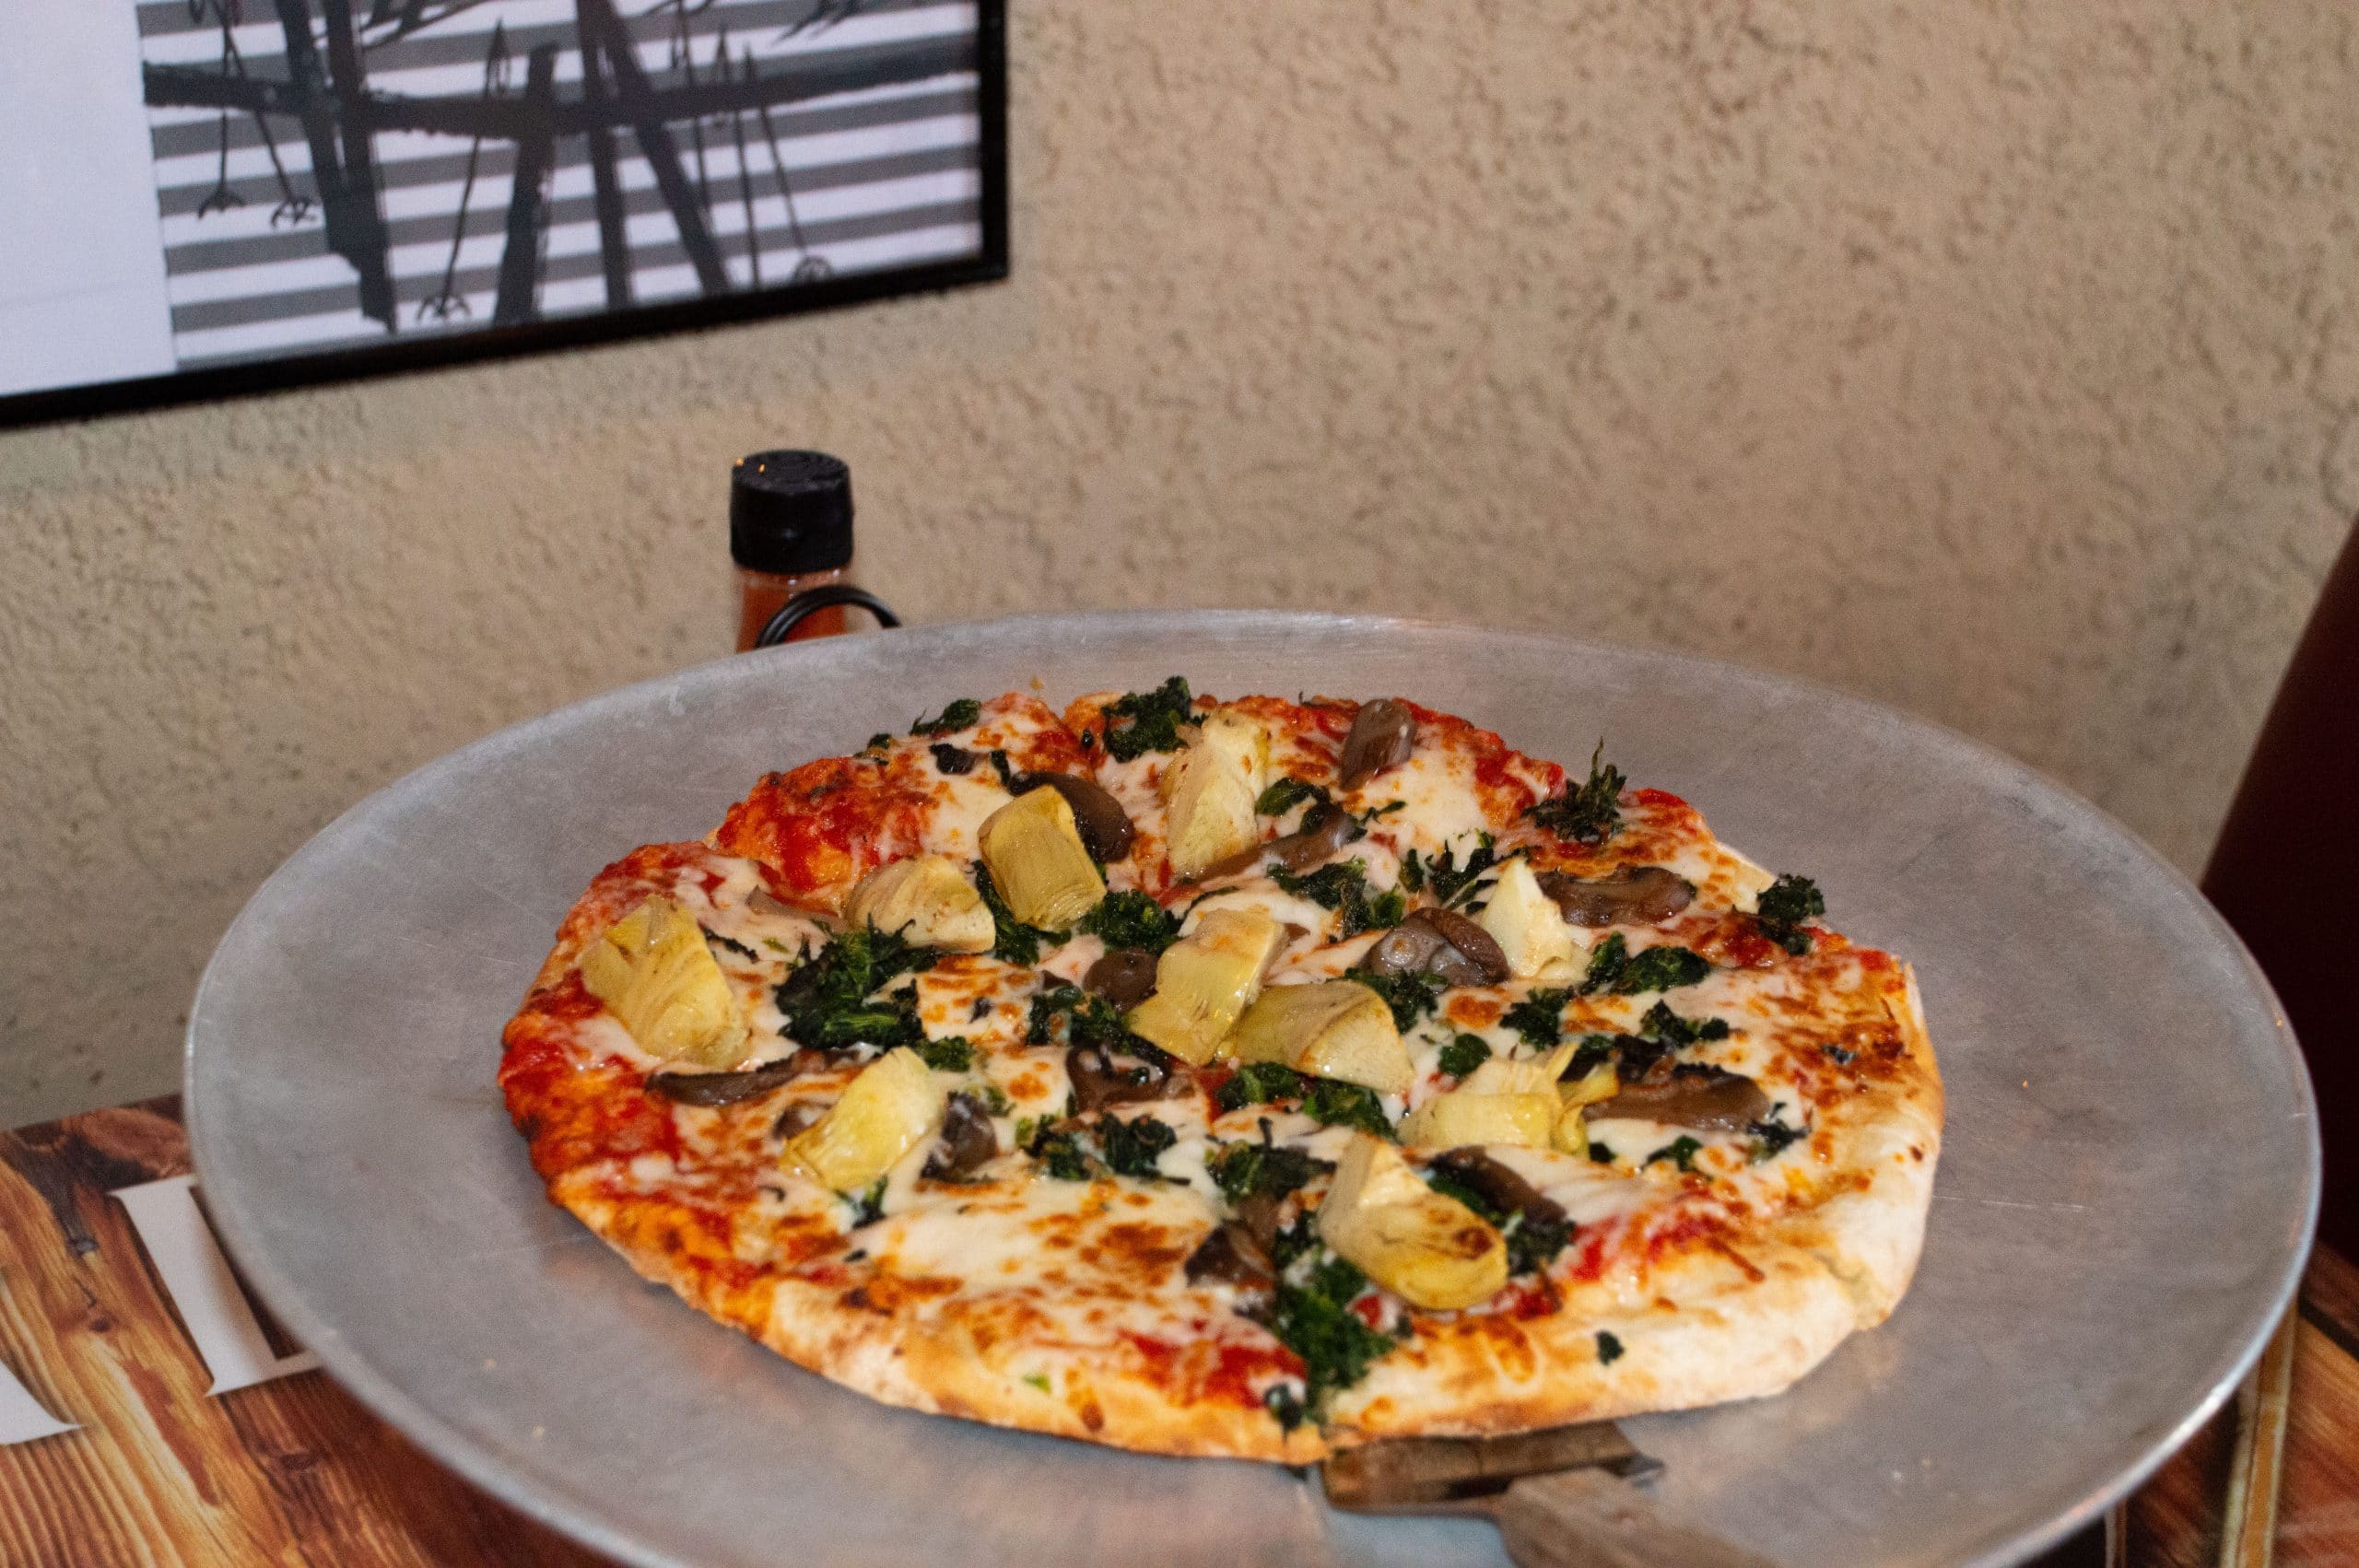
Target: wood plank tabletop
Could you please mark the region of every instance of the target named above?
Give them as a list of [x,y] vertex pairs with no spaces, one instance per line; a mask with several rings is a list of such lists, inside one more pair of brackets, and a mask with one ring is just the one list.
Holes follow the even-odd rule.
[[[605,1562],[444,1471],[315,1370],[287,1371],[296,1354],[235,1280],[190,1199],[188,1149],[176,1098],[167,1097],[0,1134],[0,1563],[110,1568],[114,1564],[268,1564],[385,1568],[598,1568]],[[2289,1568],[2359,1563],[2359,1268],[2322,1251],[2309,1267],[2299,1316],[2275,1560]],[[2125,1562],[2183,1568],[2217,1564],[2235,1427],[2233,1408],[2209,1425],[2138,1493],[2126,1512]]]

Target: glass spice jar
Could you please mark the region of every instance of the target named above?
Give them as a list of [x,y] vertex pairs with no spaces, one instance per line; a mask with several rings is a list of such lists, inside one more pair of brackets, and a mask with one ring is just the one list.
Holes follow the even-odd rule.
[[[730,516],[731,546],[742,590],[737,650],[753,650],[764,627],[788,600],[810,589],[850,582],[853,553],[853,512],[849,469],[840,459],[818,451],[782,450],[751,453],[733,468]],[[838,604],[816,610],[791,629],[784,640],[792,642],[848,631],[847,609]]]

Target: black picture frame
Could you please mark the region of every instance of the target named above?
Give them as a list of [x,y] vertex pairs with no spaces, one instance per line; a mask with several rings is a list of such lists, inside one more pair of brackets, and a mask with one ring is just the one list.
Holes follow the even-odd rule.
[[235,398],[839,309],[889,297],[932,292],[1003,280],[1010,272],[1007,124],[1006,0],[976,0],[980,248],[972,257],[865,272],[766,289],[716,295],[552,319],[135,378],[0,396],[0,430]]

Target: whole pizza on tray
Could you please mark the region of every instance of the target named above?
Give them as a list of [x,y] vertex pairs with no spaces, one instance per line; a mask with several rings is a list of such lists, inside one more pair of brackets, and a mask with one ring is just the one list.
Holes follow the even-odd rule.
[[1811,882],[1770,874],[1716,841],[1690,804],[1592,759],[1578,779],[1464,720],[1402,699],[1211,699],[1176,677],[1153,691],[1082,696],[1061,715],[1028,694],[956,701],[911,731],[763,778],[705,841],[644,846],[607,867],[577,903],[506,1038],[499,1082],[549,1193],[646,1275],[810,1369],[893,1404],[1144,1450],[1300,1462],[1375,1437],[1508,1432],[1776,1392],[1896,1305],[1919,1256],[1942,1131],[1942,1090],[1908,966],[1825,929]]

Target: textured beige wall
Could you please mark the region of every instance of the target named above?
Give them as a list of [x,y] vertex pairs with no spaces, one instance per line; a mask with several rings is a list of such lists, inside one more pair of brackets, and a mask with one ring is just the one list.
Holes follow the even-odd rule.
[[1944,6],[1516,4],[1114,6],[1017,2],[1015,38],[1015,280],[957,296],[463,371],[1,438],[0,721],[0,1124],[170,1086],[185,998],[217,933],[271,866],[363,791],[510,719],[724,649],[730,628],[721,526],[727,460],[759,444],[816,443],[853,462],[870,580],[918,619],[1074,604],[1301,604],[1410,611],[1704,649],[1813,676],[1931,715],[2006,747],[2098,799],[2187,866],[2197,864],[2359,486],[2359,154],[2353,11],[2342,4]]

